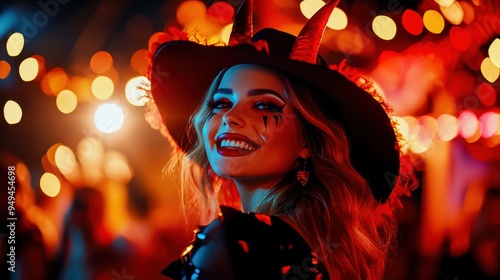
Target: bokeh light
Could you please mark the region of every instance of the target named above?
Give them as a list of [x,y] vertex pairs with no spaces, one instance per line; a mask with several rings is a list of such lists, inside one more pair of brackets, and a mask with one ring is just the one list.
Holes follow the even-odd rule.
[[228,44],[232,29],[233,25],[234,24],[229,24],[227,25],[221,29],[220,35],[222,43],[223,41],[226,45]]
[[4,117],[7,123],[13,125],[11,124],[16,124],[20,122],[22,118],[22,110],[20,106],[17,102],[10,100],[9,100],[5,103],[4,108]]
[[443,141],[450,141],[455,138],[458,134],[459,130],[458,120],[455,116],[448,114],[442,114],[436,119],[437,121],[437,136]]
[[57,95],[56,102],[57,107],[59,111],[65,114],[68,114],[72,112],[76,109],[78,102],[77,97],[72,91],[68,90],[63,90]]
[[475,11],[473,6],[468,2],[464,1],[460,1],[459,3],[461,6],[464,13],[463,21],[465,24],[469,24],[473,22],[475,17]]
[[409,33],[413,35],[419,35],[422,33],[424,25],[423,24],[423,20],[420,14],[413,10],[409,9],[407,9],[403,14],[402,19],[402,23],[404,27],[408,32]]
[[132,68],[136,73],[141,74],[141,75],[145,73],[146,68],[149,64],[148,60],[146,56],[148,52],[146,49],[139,49],[133,54],[130,60],[130,64]]
[[208,9],[207,14],[210,20],[211,20],[216,23],[221,24],[228,24],[232,19],[235,13],[235,11],[232,5],[226,2],[220,1],[213,3]]
[[[339,8],[335,8],[329,18],[326,26],[334,30],[341,30],[345,28],[348,24],[348,20],[347,16],[344,11]],[[309,19],[320,9],[325,5],[325,2],[318,0],[305,0],[300,3],[300,8],[303,15],[308,19]]]
[[305,0],[300,3],[300,9],[303,15],[308,19],[310,19],[319,9],[325,5],[325,3],[323,1],[319,0]]
[[482,74],[485,79],[491,83],[495,82],[498,78],[500,74],[500,70],[492,61],[489,57],[486,57],[482,62],[480,67],[481,71]]
[[77,163],[76,158],[72,150],[68,147],[63,145],[59,145],[56,150],[55,153],[55,165],[64,176],[67,176],[73,172],[77,166]]
[[464,138],[466,139],[471,138],[476,134],[479,128],[479,122],[475,114],[469,111],[465,111],[460,114],[459,118],[459,125],[460,135]]
[[92,93],[97,99],[101,100],[105,100],[111,97],[114,91],[114,84],[112,80],[108,77],[104,76],[97,76],[93,81],[91,87]]
[[90,67],[93,72],[99,74],[101,74],[105,72],[110,69],[113,64],[113,59],[110,53],[106,51],[99,51],[94,54],[91,58],[90,63]]
[[500,68],[500,39],[498,38],[496,38],[490,45],[488,49],[488,54],[492,62],[496,66]]
[[425,115],[423,116],[422,116],[418,119],[419,123],[419,125],[425,127],[428,132],[431,139],[433,139],[436,137],[437,133],[437,128],[438,130],[437,124],[437,120],[431,116]]
[[451,23],[455,25],[459,25],[463,20],[464,16],[464,12],[461,5],[458,2],[454,1],[454,2],[447,6],[440,6],[440,9],[444,17]]
[[130,79],[127,83],[125,89],[125,94],[127,101],[131,104],[135,106],[143,106],[147,103],[148,99],[146,93],[149,87],[149,80],[144,76],[140,76]]
[[453,2],[454,4],[456,0],[435,0],[435,2],[441,6],[447,7],[453,4]]
[[38,75],[39,65],[38,67],[38,62],[35,58],[29,57],[24,60],[20,63],[19,70],[19,74],[22,80],[26,82],[33,81],[36,77]]
[[471,37],[469,33],[467,30],[461,27],[457,26],[453,26],[450,30],[449,35],[450,41],[453,47],[461,51],[465,51],[469,49],[471,45]]
[[391,40],[395,37],[397,29],[396,24],[390,17],[383,15],[379,15],[374,18],[374,19],[372,23],[372,28],[375,34],[380,38],[384,40]]
[[61,184],[58,178],[54,174],[47,172],[41,176],[40,181],[40,187],[43,193],[48,196],[51,197],[56,197],[59,193],[61,189]]
[[11,34],[8,39],[6,45],[6,49],[9,56],[14,57],[18,56],[22,51],[24,47],[25,42],[24,37],[21,33],[17,32]]
[[157,32],[153,34],[149,37],[148,44],[148,48],[151,50],[153,48],[153,44],[157,43],[158,42],[160,37],[164,35],[164,33],[162,32]]
[[97,109],[95,113],[94,120],[95,125],[98,130],[104,133],[112,133],[118,131],[122,126],[124,122],[124,113],[121,107],[116,104],[111,103],[102,105]]
[[476,95],[480,101],[483,105],[488,107],[493,106],[496,104],[497,99],[497,95],[495,89],[490,83],[484,82],[483,81],[476,89]]
[[328,27],[334,30],[341,30],[345,29],[348,23],[348,19],[347,16],[344,11],[339,8],[335,8],[332,13],[327,23],[327,27]]
[[485,138],[489,138],[493,136],[499,131],[500,127],[500,114],[493,112],[487,112],[483,114],[482,114],[479,120],[481,124],[482,128],[482,137]]
[[424,14],[423,19],[424,25],[429,32],[436,34],[440,34],[443,30],[445,26],[445,22],[443,18],[440,13],[434,10],[427,10]]
[[185,26],[194,21],[200,19],[205,18],[207,13],[206,7],[204,3],[200,1],[196,1],[190,0],[192,1],[186,1],[180,4],[177,10],[176,17],[178,22],[183,26]]
[[11,68],[10,64],[6,61],[4,60],[0,60],[0,79],[4,79],[7,78],[10,73],[11,69]]
[[106,177],[112,180],[117,182],[121,182],[125,184],[130,181],[133,175],[132,170],[128,162],[126,157],[122,154],[118,152],[114,151],[110,151],[105,154],[104,171]]
[[44,75],[40,83],[40,85],[42,92],[49,96],[55,96],[64,89],[68,84],[69,79],[67,74],[65,70],[59,67],[55,67]]

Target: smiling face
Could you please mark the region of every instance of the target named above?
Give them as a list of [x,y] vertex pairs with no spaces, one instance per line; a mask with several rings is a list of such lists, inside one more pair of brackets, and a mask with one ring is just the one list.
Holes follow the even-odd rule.
[[237,179],[251,178],[276,180],[280,179],[293,168],[298,168],[298,157],[308,157],[309,152],[301,127],[300,121],[293,109],[285,98],[281,81],[276,73],[261,66],[245,64],[234,66],[226,71],[208,103],[210,113],[202,128],[202,138],[209,162],[216,174],[222,177]]

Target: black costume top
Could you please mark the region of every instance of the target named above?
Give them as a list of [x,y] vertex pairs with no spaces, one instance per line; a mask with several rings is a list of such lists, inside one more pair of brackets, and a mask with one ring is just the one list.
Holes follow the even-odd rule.
[[[289,225],[278,217],[252,213],[246,214],[229,207],[221,207],[222,214],[219,219],[221,220],[225,234],[228,251],[233,272],[234,279],[328,279],[327,272],[317,259],[311,249],[301,236]],[[206,226],[199,226],[195,233],[194,239],[178,260],[173,262],[163,270],[161,274],[176,279],[207,279],[201,270],[193,265],[192,258],[195,252],[211,238],[203,231]]]

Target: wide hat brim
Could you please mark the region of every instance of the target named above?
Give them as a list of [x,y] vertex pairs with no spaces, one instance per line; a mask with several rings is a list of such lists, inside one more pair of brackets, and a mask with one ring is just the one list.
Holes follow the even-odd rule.
[[264,40],[269,44],[270,54],[257,50],[253,45],[245,44],[233,46],[207,46],[188,41],[170,41],[158,47],[153,57],[151,75],[151,93],[169,133],[183,151],[188,151],[192,146],[196,135],[187,135],[190,117],[203,98],[212,81],[221,70],[239,64],[261,64],[270,66],[288,73],[290,77],[316,89],[311,92],[324,107],[334,112],[336,120],[343,125],[351,144],[351,159],[354,167],[367,181],[375,198],[380,201],[386,200],[394,186],[396,177],[399,173],[399,152],[395,133],[387,113],[376,99],[341,74],[325,66],[289,59],[288,54],[296,36],[272,29],[266,29],[254,35],[253,40]]

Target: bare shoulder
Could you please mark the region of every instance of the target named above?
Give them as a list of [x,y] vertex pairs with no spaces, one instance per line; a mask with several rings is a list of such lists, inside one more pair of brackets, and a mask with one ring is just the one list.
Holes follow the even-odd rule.
[[203,245],[196,251],[192,257],[192,261],[195,267],[199,268],[202,271],[200,279],[219,279],[224,280],[229,279],[233,279],[233,275],[226,238],[222,222],[220,219],[216,219],[196,235],[199,239],[203,239]]

